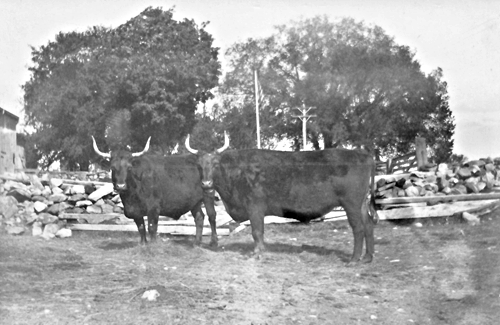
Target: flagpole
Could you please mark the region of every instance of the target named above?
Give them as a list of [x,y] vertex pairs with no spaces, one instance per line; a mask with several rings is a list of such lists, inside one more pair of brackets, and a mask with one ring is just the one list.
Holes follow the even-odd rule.
[[261,149],[260,133],[260,129],[259,110],[259,103],[258,105],[259,100],[258,95],[259,97],[258,91],[258,87],[257,70],[254,70],[254,77],[255,93],[255,97],[256,117],[256,122],[257,142],[257,148],[260,149]]

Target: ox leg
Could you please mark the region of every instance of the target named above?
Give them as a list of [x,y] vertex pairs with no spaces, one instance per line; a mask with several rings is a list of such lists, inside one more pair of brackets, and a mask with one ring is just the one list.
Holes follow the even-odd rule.
[[147,243],[145,226],[143,217],[138,217],[140,218],[134,218],[134,222],[136,223],[141,239],[141,244],[145,244]]
[[354,238],[354,247],[352,256],[349,263],[358,262],[361,258],[362,253],[365,234],[364,229],[362,218],[362,214],[361,209],[357,208],[348,207],[344,206],[347,216],[348,221],[352,229]]
[[218,241],[216,225],[216,213],[214,205],[214,199],[215,199],[213,195],[204,195],[204,203],[208,217],[211,229],[211,236],[210,247],[212,247],[216,248],[218,245]]
[[362,219],[364,232],[364,236],[366,244],[366,252],[362,259],[362,263],[369,263],[372,261],[374,253],[374,222],[373,218],[369,214],[369,207],[367,206],[367,202],[364,202],[362,206]]
[[[374,226],[373,221],[368,213],[368,208],[365,203],[365,201],[363,201],[360,208],[357,208],[358,204],[352,204],[344,206],[347,215],[348,221],[352,229],[354,237],[354,250],[350,262],[357,262],[361,260],[363,263],[369,263],[372,261],[374,253],[374,231],[373,233]],[[362,259],[361,257],[365,240],[366,242],[366,252]]]
[[148,217],[148,231],[152,242],[155,242],[157,238],[157,229],[158,225],[159,213],[158,209],[154,208],[150,210],[149,210],[147,215]]
[[252,234],[255,244],[254,253],[258,255],[265,250],[264,239],[264,213],[262,209],[251,207],[249,207],[249,211],[252,211],[249,217],[252,229]]
[[194,245],[197,246],[201,245],[203,231],[204,215],[201,208],[201,202],[195,206],[191,211],[192,215],[194,216],[195,222],[196,232]]

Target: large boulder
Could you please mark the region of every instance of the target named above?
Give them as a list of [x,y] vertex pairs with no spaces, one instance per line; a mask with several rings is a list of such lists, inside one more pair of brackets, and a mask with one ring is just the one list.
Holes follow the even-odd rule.
[[90,194],[88,195],[88,199],[94,202],[98,201],[100,199],[105,196],[110,194],[113,193],[114,189],[113,190],[113,186],[111,183],[103,186],[102,186]]
[[72,230],[68,228],[61,228],[56,232],[55,236],[59,238],[67,238],[72,236]]
[[45,186],[43,190],[42,191],[42,196],[46,197],[47,199],[52,193],[52,192],[50,188],[51,187]]
[[486,171],[486,173],[481,177],[481,181],[482,181],[486,184],[486,188],[490,189],[494,186],[495,182],[495,177],[491,171]]
[[49,182],[50,183],[50,187],[53,188],[59,187],[63,184],[63,180],[61,179],[55,178],[51,178]]
[[44,225],[55,223],[60,220],[57,217],[45,212],[43,212],[38,215],[38,221],[39,221]]
[[412,197],[416,197],[420,196],[420,191],[418,186],[412,186],[405,189],[405,196]]
[[37,221],[33,223],[32,230],[32,236],[38,236],[42,235],[43,231],[43,226],[42,222],[38,221]]
[[76,208],[70,208],[64,211],[65,214],[82,214],[86,211],[84,209],[79,207],[74,207]]
[[88,206],[86,209],[87,212],[91,214],[101,214],[102,212],[102,208],[100,206],[92,205],[93,206]]
[[33,197],[32,195],[31,201],[35,202],[39,201],[40,202],[44,202],[48,199],[46,197],[39,195],[34,195]]
[[0,199],[0,215],[2,215],[4,219],[9,219],[13,217],[18,211],[18,202],[15,197],[11,196],[1,196]]
[[47,207],[48,207],[46,203],[40,201],[36,201],[35,203],[34,201],[34,208],[35,212],[40,213],[47,209]]
[[85,194],[85,186],[83,185],[73,185],[71,188],[71,194]]
[[56,203],[48,207],[47,212],[53,215],[57,216],[62,212],[70,208],[72,208],[72,204],[71,206],[70,204],[65,202],[60,202],[62,203]]
[[459,177],[459,178],[463,180],[468,178],[472,176],[470,168],[466,167],[463,167],[458,170],[457,174]]
[[28,190],[28,186],[27,186],[24,184],[19,182],[8,180],[3,184],[3,186],[6,191],[10,191],[10,190],[15,189],[22,188],[20,189]]
[[8,191],[7,196],[11,196],[15,198],[16,198],[17,201],[21,203],[23,202],[31,199],[31,194],[29,191],[29,190],[21,188],[15,188]]
[[459,184],[457,185],[450,190],[452,191],[448,194],[455,195],[460,195],[467,194],[467,190],[466,186],[462,184]]
[[57,223],[50,223],[52,224],[47,224],[44,228],[41,237],[45,239],[51,239],[55,237],[57,232],[61,229],[62,225],[61,225]]
[[64,190],[59,187],[54,187],[51,189],[53,194],[64,194]]
[[19,226],[16,225],[12,226],[7,226],[6,229],[7,233],[11,235],[21,235],[25,232],[25,228],[23,226]]
[[75,203],[79,201],[85,200],[87,199],[87,195],[83,193],[78,193],[71,195],[68,199],[69,202]]
[[115,212],[114,211],[114,206],[106,203],[100,206],[102,210],[102,213],[106,214],[111,213]]
[[479,193],[480,190],[476,183],[472,182],[467,182],[466,181],[465,186],[467,190],[467,193]]
[[30,178],[31,183],[31,187],[34,189],[36,189],[40,190],[40,191],[44,189],[44,187],[42,183],[38,177],[37,175],[31,175]]
[[54,194],[50,195],[48,199],[53,202],[55,203],[59,203],[67,200],[67,196],[66,195],[62,193],[57,193],[59,194]]
[[32,197],[32,201],[34,196],[42,196],[42,189],[36,188],[31,188],[30,193],[31,191]]
[[89,194],[93,193],[96,189],[96,188],[94,184],[88,184],[84,185],[85,194]]
[[92,205],[92,201],[88,200],[80,200],[82,201],[77,201],[75,204],[76,207],[83,207],[90,206]]

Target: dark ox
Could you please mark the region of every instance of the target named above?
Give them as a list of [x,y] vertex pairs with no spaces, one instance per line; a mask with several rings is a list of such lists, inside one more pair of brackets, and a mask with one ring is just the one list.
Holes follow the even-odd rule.
[[138,228],[141,238],[141,243],[147,243],[144,219],[146,215],[148,219],[148,231],[152,242],[156,240],[158,221],[159,215],[164,215],[176,219],[190,210],[195,219],[196,229],[195,244],[201,244],[204,216],[201,207],[204,200],[212,229],[211,245],[216,247],[217,241],[215,220],[216,214],[213,202],[213,196],[206,195],[202,192],[200,171],[195,157],[191,155],[182,155],[164,156],[152,154],[145,154],[149,148],[149,139],[143,151],[135,154],[125,150],[114,151],[109,153],[104,153],[99,150],[94,138],[92,137],[95,152],[105,158],[109,159],[111,164],[112,180],[114,188],[119,194],[123,203],[125,216],[134,220]]
[[[354,237],[354,249],[350,262],[356,262],[361,260],[364,241],[366,241],[366,252],[361,261],[368,263],[372,261],[374,250],[374,225],[377,220],[373,197],[373,181],[375,165],[371,156],[363,151],[340,149],[330,149],[319,151],[297,152],[286,152],[254,149],[222,151],[207,154],[189,147],[189,136],[186,141],[186,148],[192,153],[197,155],[202,171],[202,182],[204,189],[214,188],[220,195],[230,216],[236,221],[240,222],[250,220],[255,247],[255,253],[259,254],[264,248],[264,216],[272,215],[295,219],[305,222],[321,217],[337,206],[342,206],[346,212],[348,221],[352,229]],[[367,203],[367,195],[372,181],[370,206]],[[225,134],[225,149],[228,145],[228,138]],[[371,211],[374,217],[369,216]]]

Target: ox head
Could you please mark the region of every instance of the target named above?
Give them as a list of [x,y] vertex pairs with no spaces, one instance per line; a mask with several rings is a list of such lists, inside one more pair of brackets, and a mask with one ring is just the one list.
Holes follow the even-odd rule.
[[115,190],[119,192],[127,191],[127,186],[126,181],[129,171],[132,167],[132,161],[134,157],[140,157],[149,150],[149,146],[151,137],[147,140],[144,150],[140,152],[134,153],[124,150],[119,150],[111,152],[105,153],[101,152],[98,148],[95,140],[92,135],[93,147],[96,153],[101,156],[109,160],[111,165],[112,179]]
[[226,132],[224,132],[224,136],[225,140],[224,145],[220,148],[212,152],[206,152],[199,150],[192,149],[190,146],[189,141],[190,136],[188,135],[185,142],[185,146],[188,151],[198,157],[198,163],[201,168],[202,174],[202,181],[201,181],[203,190],[208,193],[213,192],[214,188],[214,172],[218,167],[220,159],[220,154],[224,151],[229,147],[229,138]]

